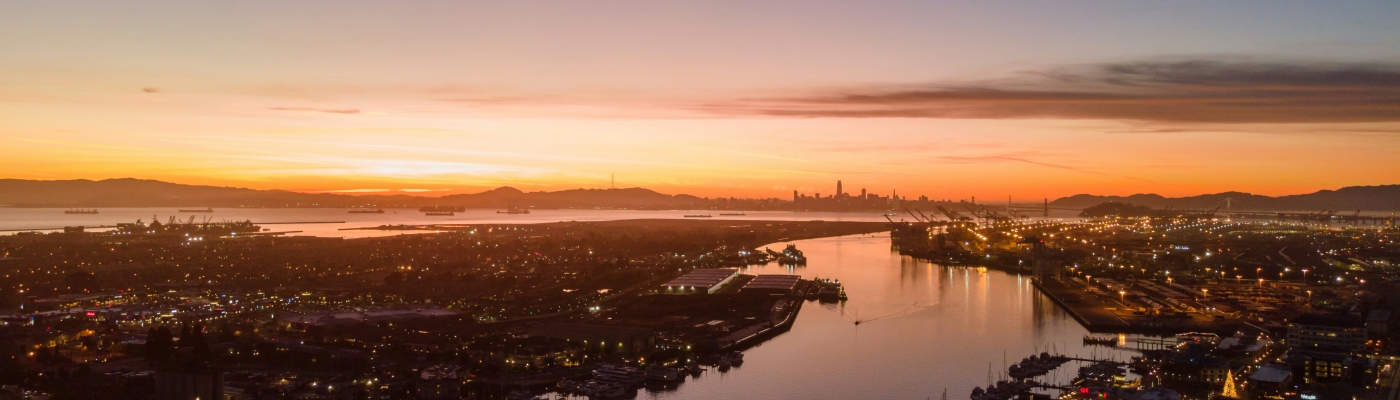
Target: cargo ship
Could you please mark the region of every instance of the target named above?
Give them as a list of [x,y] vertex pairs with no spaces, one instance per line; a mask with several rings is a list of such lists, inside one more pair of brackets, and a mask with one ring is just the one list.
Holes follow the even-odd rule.
[[381,209],[369,210],[353,210],[353,209],[348,211],[348,213],[363,214],[382,214],[385,212]]
[[203,209],[193,209],[181,208],[177,211],[184,213],[211,213],[215,211],[210,207],[207,207]]
[[425,212],[425,216],[451,216],[455,215],[455,213],[451,211],[427,211],[429,212]]
[[745,216],[746,214],[742,212],[733,212],[729,213],[720,213],[721,216]]
[[530,214],[529,209],[512,207],[506,210],[499,210],[495,212],[501,214]]
[[426,206],[419,208],[419,211],[424,212],[461,212],[465,211],[465,206],[445,206],[441,205],[439,206]]
[[713,217],[709,214],[687,214],[683,216],[686,218],[709,218]]
[[99,211],[96,209],[70,209],[63,212],[66,214],[99,214]]

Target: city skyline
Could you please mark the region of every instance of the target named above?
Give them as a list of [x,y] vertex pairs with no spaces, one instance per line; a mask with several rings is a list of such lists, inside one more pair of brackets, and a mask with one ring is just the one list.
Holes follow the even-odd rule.
[[1173,5],[952,3],[900,4],[649,5],[636,3],[527,5],[428,3],[406,8],[371,3],[198,5],[152,2],[132,6],[30,3],[5,5],[0,16],[0,83],[1,166],[9,179],[143,178],[175,182],[311,192],[472,193],[505,185],[532,191],[608,186],[615,173],[617,185],[712,197],[787,197],[792,190],[813,193],[842,178],[883,193],[895,187],[936,198],[964,198],[983,193],[1037,200],[1078,194],[1183,196],[1230,191],[1275,195],[1400,182],[1400,107],[1400,39],[1388,26],[1400,10],[1393,4],[1178,3]]

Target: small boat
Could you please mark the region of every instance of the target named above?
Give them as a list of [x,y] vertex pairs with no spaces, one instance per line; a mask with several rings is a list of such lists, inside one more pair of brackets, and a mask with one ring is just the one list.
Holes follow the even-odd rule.
[[382,214],[385,212],[381,209],[377,209],[375,210],[349,210],[348,213],[363,214]]
[[645,376],[648,381],[659,382],[673,382],[681,378],[681,376],[675,369],[663,367],[657,365],[653,365],[645,368]]
[[96,209],[70,209],[63,212],[66,214],[99,214],[99,211]]
[[732,364],[728,357],[721,357],[718,363],[718,370],[722,372],[728,371],[731,368]]
[[687,214],[683,216],[686,218],[709,218],[713,217],[709,214]]
[[425,216],[451,216],[455,215],[455,213],[451,211],[431,211],[429,212],[425,212]]
[[730,360],[732,364],[738,365],[743,363],[744,354],[741,352],[736,350],[726,355],[726,358]]
[[204,209],[190,209],[182,208],[178,209],[178,212],[187,213],[211,213],[215,211],[211,207],[207,207]]

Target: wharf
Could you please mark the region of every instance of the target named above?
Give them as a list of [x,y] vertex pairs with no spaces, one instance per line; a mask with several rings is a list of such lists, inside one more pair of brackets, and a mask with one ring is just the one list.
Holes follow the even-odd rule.
[[788,302],[786,308],[780,311],[775,311],[771,317],[769,325],[758,324],[735,332],[721,339],[722,351],[741,350],[749,348],[786,331],[790,330],[805,301],[804,297],[810,287],[803,289],[800,296],[784,296],[783,301]]
[[1085,294],[1070,287],[1065,286],[1062,282],[1054,280],[1032,280],[1033,285],[1053,301],[1063,308],[1076,320],[1092,332],[1121,332],[1129,329],[1133,326],[1107,310],[1102,302],[1096,299],[1088,298]]
[[1082,325],[1091,332],[1102,333],[1174,334],[1182,332],[1213,332],[1227,335],[1240,329],[1265,331],[1244,321],[1231,317],[1216,317],[1194,312],[1173,316],[1138,315],[1114,299],[1110,300],[1098,298],[1078,288],[1056,280],[1037,280],[1032,283],[1038,290],[1060,306]]

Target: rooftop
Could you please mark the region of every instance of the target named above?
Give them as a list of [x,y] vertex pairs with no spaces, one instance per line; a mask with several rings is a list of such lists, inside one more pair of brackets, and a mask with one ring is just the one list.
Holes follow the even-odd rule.
[[770,274],[768,275],[759,275],[745,285],[741,290],[791,290],[795,288],[801,277],[796,275]]
[[669,287],[711,287],[721,283],[737,274],[738,269],[698,269],[674,279],[663,285]]

